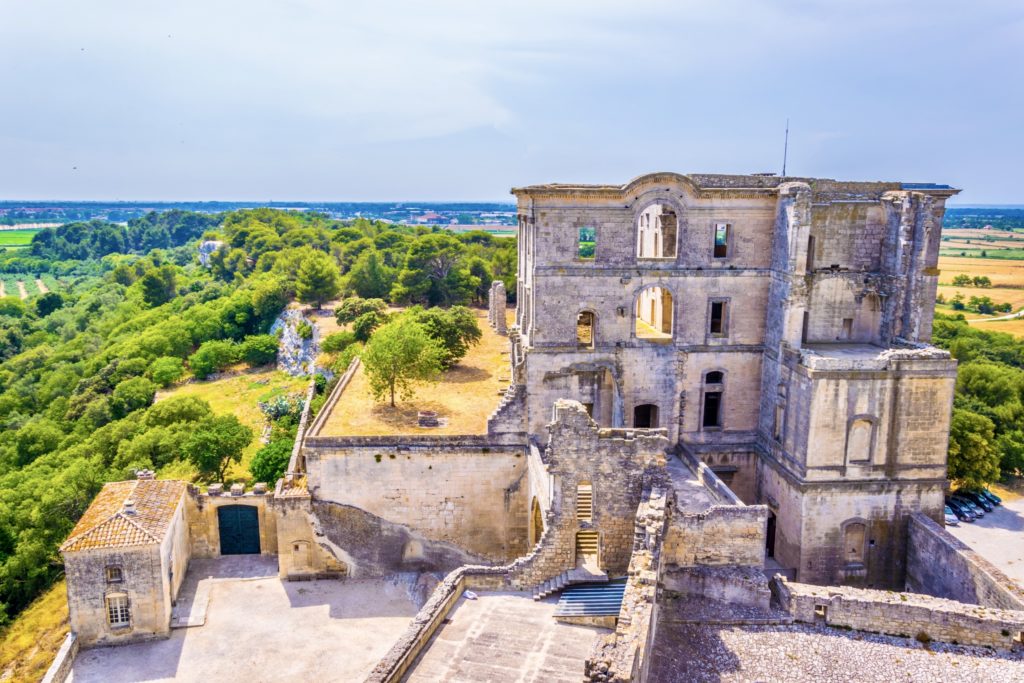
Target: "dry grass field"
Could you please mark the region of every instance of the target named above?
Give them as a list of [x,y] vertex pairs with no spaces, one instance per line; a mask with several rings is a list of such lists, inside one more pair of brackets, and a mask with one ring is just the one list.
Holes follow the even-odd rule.
[[[241,462],[234,464],[228,472],[228,481],[246,481],[250,479],[248,464],[252,456],[260,447],[259,438],[264,422],[264,417],[257,404],[280,395],[295,393],[304,394],[308,387],[309,379],[292,377],[275,369],[261,369],[210,381],[198,381],[180,385],[157,393],[157,401],[173,396],[195,396],[208,402],[216,415],[232,414],[253,430],[255,437],[243,453]],[[163,478],[175,476],[189,478],[189,472],[178,467],[173,471],[161,471],[159,475]]]
[[[362,368],[353,377],[319,434],[325,436],[405,434],[485,434],[487,419],[500,402],[500,394],[508,385],[510,370],[507,338],[495,333],[487,323],[487,311],[475,310],[484,337],[460,363],[445,373],[439,383],[420,387],[411,401],[398,401],[394,409],[387,402],[377,403],[371,395],[368,382]],[[436,428],[417,427],[417,413],[422,410],[433,410],[448,423]],[[510,322],[515,314],[509,311]]]
[[939,260],[940,278],[940,283],[949,284],[957,274],[966,274],[972,276],[988,276],[992,281],[994,287],[1024,287],[1024,261],[1019,260],[941,256]]
[[34,683],[41,680],[69,630],[66,584],[63,579],[38,598],[5,629],[0,630],[0,680],[4,683]]

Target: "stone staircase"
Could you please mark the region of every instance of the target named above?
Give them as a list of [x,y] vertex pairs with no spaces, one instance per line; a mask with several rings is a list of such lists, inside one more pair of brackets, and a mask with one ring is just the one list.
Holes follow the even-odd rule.
[[583,565],[570,570],[565,571],[553,578],[533,588],[533,600],[540,600],[560,591],[568,586],[585,583],[600,583],[610,580],[607,574],[594,566]]

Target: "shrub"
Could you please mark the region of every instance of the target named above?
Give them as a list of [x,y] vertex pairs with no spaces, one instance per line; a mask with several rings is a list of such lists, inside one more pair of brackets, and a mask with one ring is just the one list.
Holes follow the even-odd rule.
[[278,350],[278,342],[275,336],[271,335],[253,335],[245,338],[241,344],[240,354],[243,360],[253,366],[257,366],[269,364],[276,361]]
[[353,322],[353,332],[356,340],[366,343],[372,335],[375,329],[385,322],[385,318],[383,314],[375,311],[371,311],[362,315]]
[[355,333],[350,331],[343,331],[331,334],[324,338],[321,344],[321,350],[326,353],[339,353],[343,351],[357,340]]
[[285,475],[293,447],[293,441],[284,439],[272,441],[258,450],[254,455],[249,466],[250,471],[255,481],[272,484]]
[[151,380],[161,387],[165,387],[169,386],[181,378],[184,373],[184,366],[183,362],[180,358],[169,356],[166,356],[155,359],[148,367],[147,374]]
[[302,320],[296,327],[296,331],[299,337],[303,339],[308,339],[312,338],[313,334],[313,329],[308,321]]
[[146,407],[152,404],[157,388],[154,383],[143,377],[134,377],[120,382],[114,389],[110,399],[111,408],[115,417],[120,418],[138,409]]
[[366,313],[375,312],[383,314],[387,310],[387,305],[384,300],[377,298],[364,299],[360,297],[348,297],[341,305],[336,308],[335,315],[337,322],[341,325],[353,322],[358,318]]
[[204,379],[209,375],[237,362],[239,349],[233,342],[222,340],[212,340],[203,343],[196,352],[189,357],[188,362],[193,374],[200,379]]

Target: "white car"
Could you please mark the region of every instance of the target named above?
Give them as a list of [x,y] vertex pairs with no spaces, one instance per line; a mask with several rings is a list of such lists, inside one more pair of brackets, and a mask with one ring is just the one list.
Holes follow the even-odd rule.
[[959,526],[959,520],[955,515],[950,507],[947,504],[944,508],[945,526]]

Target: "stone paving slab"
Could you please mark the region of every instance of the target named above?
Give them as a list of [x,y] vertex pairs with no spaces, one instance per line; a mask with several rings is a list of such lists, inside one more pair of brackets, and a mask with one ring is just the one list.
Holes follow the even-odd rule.
[[470,682],[576,683],[582,680],[584,663],[597,639],[610,630],[559,623],[553,619],[557,598],[534,601],[528,593],[504,592],[479,592],[476,600],[460,599],[409,674],[406,683]]

